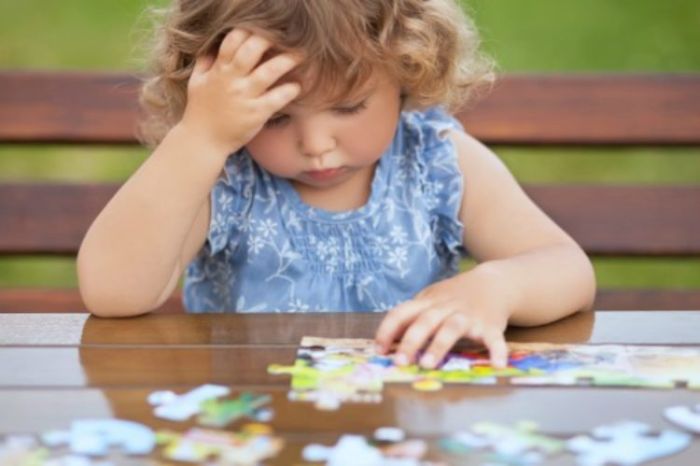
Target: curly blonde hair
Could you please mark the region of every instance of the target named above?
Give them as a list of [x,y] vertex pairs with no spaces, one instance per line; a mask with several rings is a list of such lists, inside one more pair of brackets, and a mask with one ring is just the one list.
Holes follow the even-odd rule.
[[421,108],[441,104],[451,112],[463,107],[479,89],[488,88],[494,79],[494,62],[480,51],[480,38],[472,22],[454,0],[277,0],[175,0],[168,8],[151,10],[158,25],[152,38],[149,70],[142,87],[140,101],[145,114],[139,126],[139,137],[146,146],[155,147],[181,118],[186,105],[187,84],[197,56],[216,53],[223,38],[234,27],[250,29],[265,35],[282,51],[302,51],[306,60],[294,70],[305,76],[312,70],[313,82],[307,88],[326,90],[331,100],[350,95],[367,83],[375,70],[382,69],[399,84],[403,95],[404,108]]

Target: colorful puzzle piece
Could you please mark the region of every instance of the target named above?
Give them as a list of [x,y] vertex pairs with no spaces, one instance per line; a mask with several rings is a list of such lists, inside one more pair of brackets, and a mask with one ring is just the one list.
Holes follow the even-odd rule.
[[205,384],[190,391],[182,395],[177,395],[173,392],[169,391],[160,391],[154,392],[149,396],[148,400],[151,405],[156,406],[153,413],[157,417],[173,421],[183,421],[200,412],[202,403],[209,400],[230,394],[230,390],[224,386]]
[[556,454],[564,450],[565,442],[559,439],[547,436],[536,432],[536,424],[529,422],[520,422],[513,427],[487,422],[481,422],[473,425],[470,431],[457,432],[451,436],[440,441],[441,448],[450,454],[462,456],[477,453],[481,455],[480,457],[489,464],[499,464],[517,466],[522,466],[538,464],[545,458]]
[[517,455],[523,454],[529,451],[536,451],[546,455],[553,455],[563,450],[565,446],[564,441],[535,432],[537,427],[534,423],[524,422],[519,423],[514,427],[506,426],[494,423],[484,422],[475,424],[472,428],[472,431],[488,441],[490,446],[498,453]]
[[231,400],[208,399],[201,404],[201,413],[198,418],[199,424],[211,427],[223,427],[243,417],[248,417],[253,418],[258,410],[270,402],[272,398],[268,395],[257,395],[247,392],[243,392],[238,398]]
[[162,455],[170,460],[183,462],[200,463],[217,456],[222,464],[234,466],[255,465],[266,459],[276,455],[282,448],[284,443],[282,439],[273,435],[270,429],[261,430],[259,425],[252,425],[244,426],[240,432],[230,432],[192,428],[184,434],[167,431],[161,431],[157,433],[158,444],[163,446]]
[[42,435],[42,442],[51,448],[68,445],[71,452],[79,455],[102,456],[106,455],[111,448],[118,448],[127,455],[145,455],[151,452],[155,445],[155,436],[152,430],[146,426],[135,422],[115,419],[107,419],[103,420],[74,420],[69,431],[51,431]]
[[628,465],[635,465],[647,461],[677,453],[689,445],[691,438],[687,433],[670,430],[664,430],[654,435],[650,427],[642,423],[629,421],[599,427],[593,430],[593,436],[577,436],[567,441],[567,449],[577,454],[577,464],[584,466],[602,466],[607,464]]
[[44,460],[48,457],[49,451],[45,448],[41,447],[33,436],[23,435],[8,435],[0,443],[0,464],[5,465],[26,465],[43,464]]

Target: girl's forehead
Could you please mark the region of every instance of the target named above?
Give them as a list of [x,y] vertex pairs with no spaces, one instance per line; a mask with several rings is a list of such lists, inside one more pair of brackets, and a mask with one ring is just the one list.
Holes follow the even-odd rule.
[[278,81],[279,84],[293,82],[300,84],[302,88],[299,97],[292,102],[294,106],[326,107],[336,104],[352,104],[369,97],[377,92],[392,91],[397,87],[386,73],[376,71],[355,86],[349,86],[345,81],[325,79],[318,76],[313,68],[308,68],[305,73],[300,73],[293,70]]

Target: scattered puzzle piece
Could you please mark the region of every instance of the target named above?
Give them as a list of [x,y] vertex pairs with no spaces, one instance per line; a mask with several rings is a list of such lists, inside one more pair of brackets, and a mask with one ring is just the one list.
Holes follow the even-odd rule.
[[536,432],[536,424],[529,422],[521,422],[512,427],[489,422],[481,422],[472,426],[470,431],[457,432],[447,438],[440,440],[439,444],[444,451],[453,455],[463,456],[473,454],[478,454],[480,458],[488,464],[495,464],[517,466],[526,466],[538,464],[546,457],[550,457],[564,450],[565,441]]
[[152,393],[149,397],[148,400],[151,405],[156,406],[153,413],[157,417],[173,421],[184,421],[196,414],[200,411],[202,403],[208,400],[229,395],[230,391],[227,387],[217,385],[207,384],[196,388],[182,395],[177,395],[170,391],[160,391]]
[[23,435],[8,435],[0,443],[0,464],[5,465],[26,465],[43,464],[44,460],[48,457],[49,451],[45,448],[41,447],[33,436]]
[[271,399],[270,395],[257,395],[247,392],[243,392],[238,398],[231,400],[208,399],[201,404],[201,413],[198,418],[198,422],[203,425],[213,427],[223,427],[243,417],[247,417],[254,418],[257,410],[270,403]]
[[577,464],[584,466],[602,466],[607,464],[628,465],[635,465],[647,461],[677,453],[687,447],[691,439],[690,435],[685,433],[671,430],[664,430],[654,435],[650,427],[642,423],[628,421],[599,427],[593,430],[593,437],[587,436],[578,436],[567,441],[567,449],[577,454]]
[[113,419],[103,420],[74,420],[69,431],[51,431],[42,435],[42,442],[52,448],[67,445],[72,453],[80,455],[103,456],[107,454],[111,448],[118,448],[127,455],[145,455],[151,452],[155,445],[155,436],[152,430],[146,426],[135,422]]
[[163,446],[163,456],[170,460],[183,462],[198,463],[217,457],[222,464],[234,466],[255,465],[268,458],[275,456],[282,448],[284,443],[282,439],[273,435],[271,430],[261,434],[259,426],[253,426],[248,429],[245,425],[240,432],[230,432],[193,428],[183,434],[167,431],[161,431],[157,433],[158,444]]
[[665,417],[670,421],[690,431],[700,434],[700,404],[693,407],[687,406],[676,406],[667,408],[664,412]]
[[380,447],[369,443],[366,438],[360,435],[347,434],[340,437],[335,445],[330,447],[318,444],[310,444],[303,449],[302,456],[306,461],[319,462],[325,462],[326,466],[419,466],[436,463],[425,463],[421,461],[427,450],[427,445],[425,441],[416,439],[397,441]]
[[488,441],[490,446],[498,453],[513,455],[518,455],[530,451],[536,451],[548,456],[558,453],[564,449],[565,443],[561,440],[535,432],[537,427],[534,423],[528,422],[519,422],[515,427],[505,426],[499,424],[487,422],[476,423],[472,428],[472,431]]

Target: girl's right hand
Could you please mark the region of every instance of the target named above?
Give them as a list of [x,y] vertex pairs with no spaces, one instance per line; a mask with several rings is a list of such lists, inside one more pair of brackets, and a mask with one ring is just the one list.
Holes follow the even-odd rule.
[[281,53],[257,66],[264,54],[273,44],[263,37],[241,29],[234,29],[225,36],[216,57],[205,55],[198,57],[188,83],[187,102],[183,117],[179,125],[205,139],[210,144],[227,155],[245,145],[260,131],[267,120],[276,112],[288,105],[301,91],[299,83],[289,82],[270,88],[281,77],[298,65],[300,58],[289,53]]

